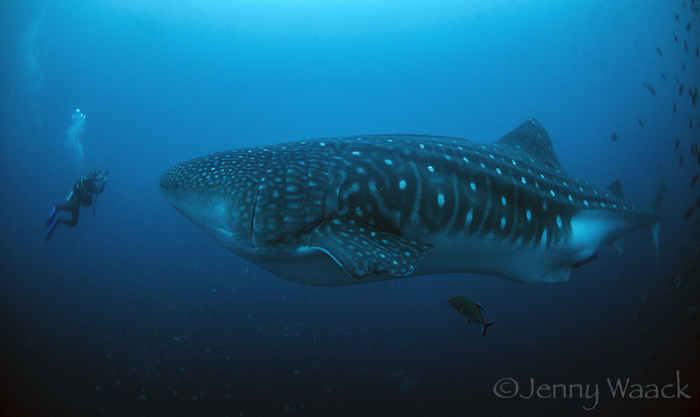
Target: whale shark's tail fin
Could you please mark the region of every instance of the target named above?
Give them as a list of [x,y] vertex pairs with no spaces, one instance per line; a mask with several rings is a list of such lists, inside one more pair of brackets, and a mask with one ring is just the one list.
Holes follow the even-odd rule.
[[665,184],[662,182],[659,187],[657,194],[650,207],[655,212],[660,215],[661,213],[663,196],[666,190]]
[[654,222],[648,227],[652,235],[654,242],[656,253],[657,267],[659,263],[659,247],[658,242],[659,226],[662,204],[663,196],[666,190],[665,184],[662,182],[660,185],[656,195],[650,207],[658,216],[655,222]]
[[[606,187],[607,192],[608,191],[620,199],[625,200],[623,195],[621,181],[617,180],[612,183]],[[610,243],[610,244],[619,254],[623,253],[624,241],[625,239],[624,236]]]

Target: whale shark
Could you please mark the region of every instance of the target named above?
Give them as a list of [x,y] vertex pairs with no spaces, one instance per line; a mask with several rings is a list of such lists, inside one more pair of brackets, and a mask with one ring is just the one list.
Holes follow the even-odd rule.
[[562,282],[568,280],[572,269],[594,259],[603,245],[609,244],[619,249],[626,233],[641,228],[650,229],[658,253],[659,214],[664,188],[662,184],[651,207],[635,207],[624,202],[619,181],[603,189],[567,174],[557,159],[549,135],[537,120],[530,118],[498,141],[488,144],[453,137],[395,134],[321,138],[219,152],[177,164],[160,175],[159,186],[165,198],[171,205],[226,249],[279,277],[297,283],[315,286],[341,286],[414,276],[450,273],[474,273],[500,277],[524,283]]

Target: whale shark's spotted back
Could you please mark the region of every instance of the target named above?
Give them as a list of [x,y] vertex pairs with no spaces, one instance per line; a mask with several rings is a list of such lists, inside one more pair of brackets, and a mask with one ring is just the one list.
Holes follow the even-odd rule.
[[531,119],[493,144],[481,144],[457,138],[411,135],[376,135],[318,139],[221,152],[184,162],[163,173],[159,182],[165,196],[175,207],[228,249],[291,281],[322,285],[336,285],[442,272],[479,272],[527,282],[555,281],[567,279],[570,267],[591,258],[602,244],[613,242],[631,229],[656,226],[659,217],[655,210],[631,207],[624,202],[618,185],[604,190],[567,175],[556,158],[548,134],[536,120]]

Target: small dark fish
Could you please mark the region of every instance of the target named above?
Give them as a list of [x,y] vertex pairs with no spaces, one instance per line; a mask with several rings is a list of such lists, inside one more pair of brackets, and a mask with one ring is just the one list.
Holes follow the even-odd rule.
[[684,40],[684,47],[686,52],[688,52],[688,45],[685,39]]
[[696,200],[695,204],[699,207],[700,207],[700,197]]
[[665,74],[664,73],[660,74],[662,75],[663,80],[667,80],[667,78]]
[[696,57],[700,57],[700,47],[696,47],[696,49],[695,53]]
[[674,31],[673,33],[674,39],[676,43],[678,43],[678,39],[676,34],[675,33]]
[[646,83],[643,83],[643,86],[649,90],[653,95],[656,95],[655,89],[650,85]]
[[614,131],[611,135],[611,140],[613,141],[617,141],[617,135]]
[[639,125],[643,128],[644,128],[644,124],[641,118],[639,118],[638,121]]
[[693,126],[692,120],[692,117],[690,117],[689,123],[689,127],[691,131]]
[[692,21],[689,21],[686,27],[687,32],[690,32],[692,25]]
[[655,46],[656,51],[657,51],[660,56],[663,56],[662,50],[659,47]]
[[675,15],[675,20],[678,21],[679,21],[679,15],[677,12]]
[[698,179],[698,174],[695,174],[691,181],[691,186],[694,186]]
[[685,70],[686,70],[686,65],[684,61],[682,64],[682,69]]
[[682,94],[684,90],[684,85],[682,82],[680,85],[679,91],[679,95],[683,95]]
[[694,207],[692,204],[687,210],[684,217],[685,220],[688,220],[692,214],[694,209]]
[[675,141],[675,145],[676,149],[678,149],[680,144],[681,139],[680,135],[679,137],[677,137]]
[[674,101],[673,103],[673,108],[674,114],[677,110],[676,104]]
[[694,107],[695,105],[697,100],[698,94],[697,84],[694,88],[694,91],[692,97],[692,103]]
[[449,303],[468,320],[469,326],[472,321],[483,326],[481,335],[484,336],[487,328],[494,323],[494,320],[485,320],[482,313],[486,311],[482,305],[462,295],[457,295],[447,300]]
[[682,167],[683,161],[683,155],[682,151],[678,154],[680,154],[679,165],[679,167]]

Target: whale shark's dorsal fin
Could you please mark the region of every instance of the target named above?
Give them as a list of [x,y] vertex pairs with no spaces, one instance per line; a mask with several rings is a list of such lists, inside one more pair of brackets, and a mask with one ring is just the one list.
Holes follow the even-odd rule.
[[622,186],[619,180],[617,180],[612,183],[606,187],[606,190],[610,191],[612,194],[619,198],[624,200],[624,198],[622,190]]
[[539,161],[550,167],[558,170],[564,173],[564,171],[554,152],[552,143],[548,134],[542,125],[535,118],[530,118],[515,129],[504,136],[494,143],[501,149],[508,148],[510,153],[514,156],[528,160]]

